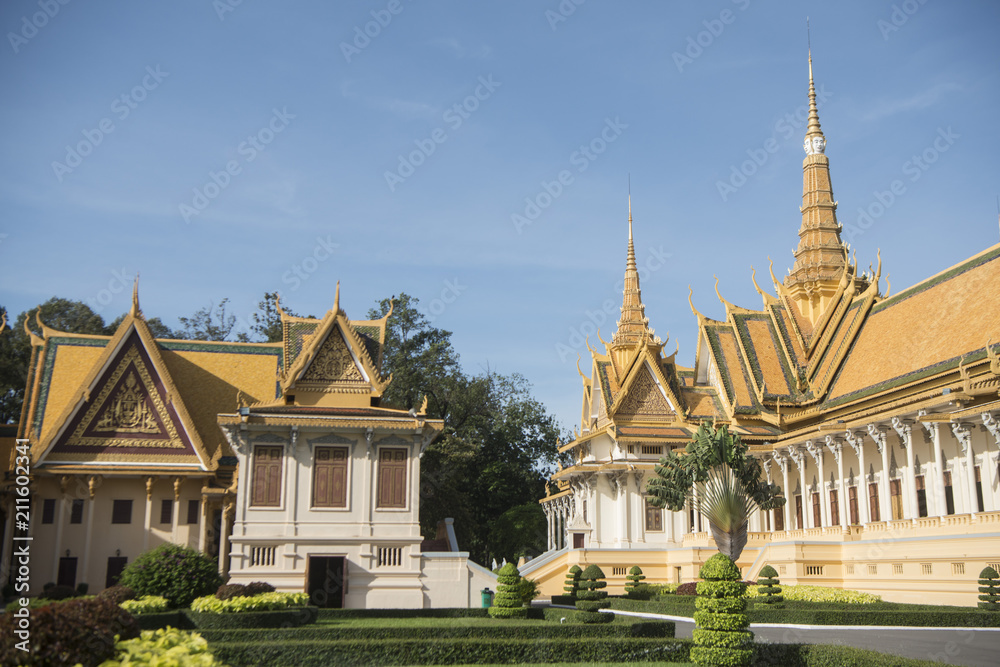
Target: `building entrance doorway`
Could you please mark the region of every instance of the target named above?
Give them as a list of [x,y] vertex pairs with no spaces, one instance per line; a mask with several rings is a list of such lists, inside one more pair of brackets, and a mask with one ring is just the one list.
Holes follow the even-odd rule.
[[310,597],[309,604],[324,608],[343,608],[347,587],[347,562],[345,556],[309,556],[306,571],[306,590]]

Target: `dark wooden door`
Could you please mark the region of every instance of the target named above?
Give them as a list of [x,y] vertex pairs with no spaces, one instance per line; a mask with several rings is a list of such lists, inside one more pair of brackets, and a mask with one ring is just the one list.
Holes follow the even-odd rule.
[[75,588],[76,584],[77,557],[61,557],[59,561],[57,585],[62,586],[67,586]]
[[344,608],[347,585],[347,562],[345,556],[309,556],[306,575],[307,591],[310,596],[310,604],[325,608]]

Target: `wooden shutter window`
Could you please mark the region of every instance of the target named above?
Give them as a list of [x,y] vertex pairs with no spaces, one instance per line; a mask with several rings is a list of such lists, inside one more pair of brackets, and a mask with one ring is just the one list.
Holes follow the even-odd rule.
[[831,515],[830,520],[833,525],[839,524],[840,520],[839,505],[839,497],[838,490],[830,490],[830,511]]
[[313,507],[326,507],[343,508],[347,506],[346,497],[348,462],[348,449],[341,447],[317,447],[315,452],[313,488]]
[[814,527],[818,528],[823,526],[822,517],[820,495],[817,491],[812,494],[813,515]]
[[187,525],[193,525],[199,523],[200,504],[200,500],[193,499],[188,501],[187,516]]
[[878,494],[878,487],[877,483],[871,483],[869,486],[869,502],[870,520],[874,522],[880,521],[880,510]]
[[890,496],[892,516],[892,520],[901,520],[903,515],[902,506],[901,481],[898,478],[894,480],[890,480]]
[[132,505],[132,500],[128,499],[113,499],[112,518],[112,524],[127,524],[131,523]]
[[379,454],[379,462],[377,500],[377,508],[406,508],[405,494],[406,488],[407,457],[407,450],[400,448],[382,448]]
[[164,524],[172,524],[173,501],[169,499],[163,499],[161,502],[161,507],[159,523]]
[[254,453],[252,492],[251,505],[261,507],[280,507],[281,478],[283,447],[257,446]]
[[858,490],[856,486],[849,487],[849,498],[850,518],[850,522],[853,526],[859,524]]

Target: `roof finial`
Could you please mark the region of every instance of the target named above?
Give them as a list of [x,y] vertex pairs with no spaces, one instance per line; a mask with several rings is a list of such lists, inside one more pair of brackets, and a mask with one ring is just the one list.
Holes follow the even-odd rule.
[[335,315],[340,312],[339,311],[340,285],[340,281],[338,280],[336,285],[335,296],[335,301],[333,310]]
[[628,210],[629,232],[629,242],[632,243],[632,216],[631,209],[630,186],[630,172],[628,175]]
[[809,35],[809,23],[807,18],[808,65],[809,71],[809,110],[807,130],[804,146],[805,152],[809,155],[817,153],[825,153],[825,138],[822,133],[818,116],[818,112],[816,100],[816,94],[813,75],[811,52],[811,38]]
[[134,281],[131,308],[129,314],[136,318],[141,312],[139,304],[138,293],[139,275],[137,271]]

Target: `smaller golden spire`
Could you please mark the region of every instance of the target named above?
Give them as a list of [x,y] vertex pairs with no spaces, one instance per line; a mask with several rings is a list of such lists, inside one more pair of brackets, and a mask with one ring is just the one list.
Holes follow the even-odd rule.
[[138,295],[139,274],[137,273],[134,280],[132,300],[130,311],[130,316],[137,317],[141,312]]

